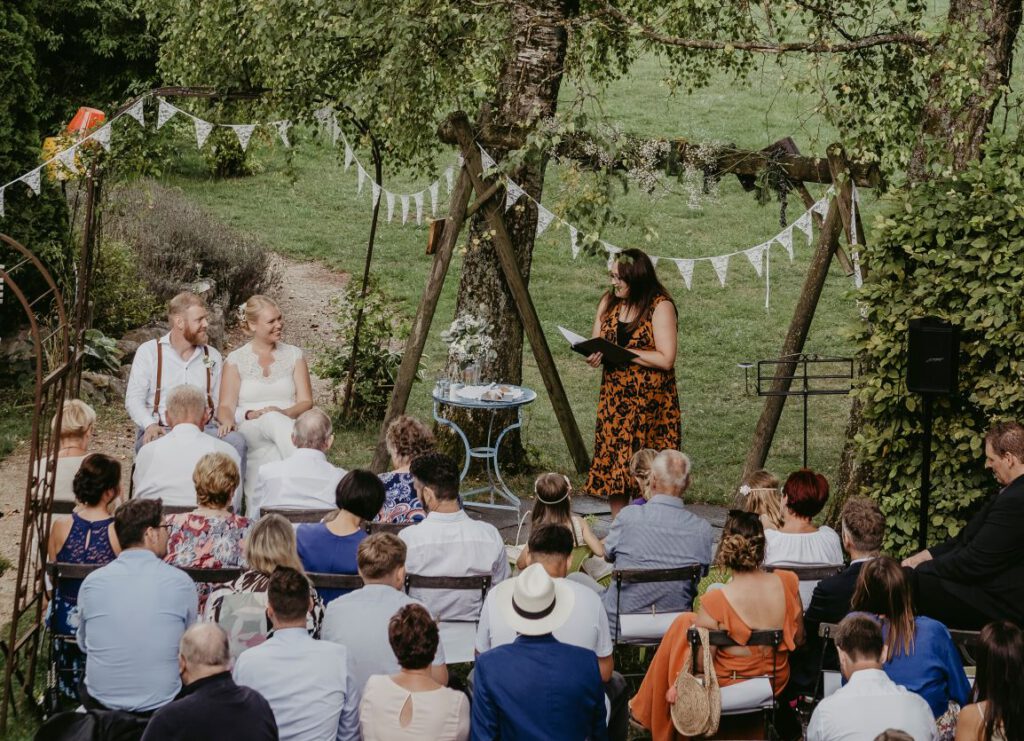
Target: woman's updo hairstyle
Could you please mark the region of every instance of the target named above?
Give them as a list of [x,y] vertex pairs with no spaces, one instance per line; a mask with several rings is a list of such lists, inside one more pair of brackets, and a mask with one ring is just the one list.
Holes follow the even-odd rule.
[[805,467],[789,475],[782,490],[786,497],[786,507],[799,517],[810,519],[817,515],[823,508],[829,496],[829,484],[825,476]]
[[738,510],[731,510],[723,530],[715,565],[729,569],[735,572],[749,572],[759,569],[764,560],[766,544],[763,528],[759,516],[755,513]]
[[248,299],[241,307],[242,328],[246,333],[252,334],[252,325],[263,311],[268,308],[279,310],[279,306],[273,299],[261,294],[255,294]]
[[104,494],[110,490],[119,488],[121,479],[121,464],[111,456],[100,453],[94,453],[85,457],[72,482],[72,490],[77,501],[88,506],[96,506],[101,502]]

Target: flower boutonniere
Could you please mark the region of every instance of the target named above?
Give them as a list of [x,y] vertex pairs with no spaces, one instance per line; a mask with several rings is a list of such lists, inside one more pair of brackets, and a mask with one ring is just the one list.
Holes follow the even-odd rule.
[[202,362],[205,368],[212,370],[216,367],[216,360],[212,356],[208,354],[204,354]]

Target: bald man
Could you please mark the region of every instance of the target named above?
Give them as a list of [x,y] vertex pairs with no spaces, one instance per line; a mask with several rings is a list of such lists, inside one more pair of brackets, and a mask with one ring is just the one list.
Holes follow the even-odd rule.
[[236,685],[230,673],[230,658],[227,635],[216,623],[198,623],[189,628],[180,641],[179,666],[183,689],[177,698],[153,715],[143,737],[143,741],[188,741],[201,738],[237,738],[249,741],[278,741],[278,731],[272,710],[266,700],[254,690]]

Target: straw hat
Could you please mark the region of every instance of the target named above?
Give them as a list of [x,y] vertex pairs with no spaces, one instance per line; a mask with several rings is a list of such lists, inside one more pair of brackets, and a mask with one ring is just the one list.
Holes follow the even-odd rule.
[[567,621],[573,609],[575,595],[571,587],[562,580],[554,580],[540,564],[533,564],[524,570],[516,577],[501,583],[493,589],[493,598],[502,616],[513,629],[521,635],[536,636],[553,632]]

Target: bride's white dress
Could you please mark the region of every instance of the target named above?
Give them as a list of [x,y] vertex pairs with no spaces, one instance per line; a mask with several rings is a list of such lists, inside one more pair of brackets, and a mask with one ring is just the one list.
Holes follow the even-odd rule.
[[265,413],[255,420],[244,420],[245,412],[274,406],[284,409],[296,404],[296,389],[294,381],[294,366],[302,356],[302,349],[279,341],[272,353],[273,362],[265,375],[250,342],[228,354],[226,361],[236,366],[241,379],[236,414],[238,430],[245,438],[247,445],[247,461],[244,488],[248,512],[251,505],[260,466],[289,456],[296,450],[291,438],[294,422],[290,417],[278,412]]

